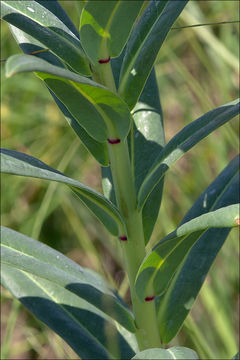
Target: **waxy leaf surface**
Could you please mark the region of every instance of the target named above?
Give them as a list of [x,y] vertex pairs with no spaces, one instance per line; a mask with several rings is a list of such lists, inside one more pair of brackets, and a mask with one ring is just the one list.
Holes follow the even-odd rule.
[[136,284],[136,291],[140,299],[143,300],[150,295],[158,296],[165,292],[169,283],[176,271],[188,252],[194,244],[200,237],[207,228],[228,228],[237,226],[236,220],[239,219],[239,204],[233,204],[199,216],[181,225],[173,232],[163,239],[154,247],[152,251],[145,259],[140,267],[137,277]]
[[199,359],[198,355],[197,354],[194,350],[184,347],[176,346],[177,347],[172,347],[168,349],[156,348],[148,349],[136,354],[131,360],[139,360],[143,359],[147,360],[151,359],[152,360],[162,360],[173,359],[192,360]]
[[7,149],[1,149],[1,172],[5,173],[38,178],[60,182],[70,186],[85,205],[91,210],[113,235],[124,235],[124,225],[120,214],[117,208],[101,194],[77,181],[70,178],[45,164],[41,161],[33,157],[26,154]]
[[[101,165],[106,166],[109,164],[109,159],[107,147],[107,143],[101,143],[92,138],[80,124],[76,119],[70,112],[66,106],[60,101],[49,87],[47,87],[53,97],[59,108],[62,112],[66,119],[69,124],[81,140],[83,144]],[[40,51],[44,50],[44,46],[34,38],[15,27],[10,24],[10,28],[17,42],[23,51],[23,52],[27,54],[36,51]],[[59,67],[64,68],[62,63],[59,58],[49,51],[44,51],[34,55],[35,57],[46,60],[50,64],[55,65]],[[48,7],[53,7],[53,5],[56,1],[47,2]],[[67,97],[65,97],[65,102],[67,105]],[[60,18],[65,18],[64,13]],[[59,13],[59,11],[56,12]]]
[[[99,274],[83,268],[65,256],[46,245],[5,227],[1,227],[2,279],[2,284],[30,310],[41,320],[57,333],[84,359],[111,359],[116,357],[129,359],[134,353],[127,341],[115,328],[113,318],[118,321],[129,330],[135,331],[133,319],[131,314],[122,301],[114,293]],[[111,345],[111,341],[116,341],[115,351]]]
[[127,44],[126,51],[121,70],[119,86],[119,92],[131,109],[135,106],[153,66],[162,44],[164,41],[172,25],[180,14],[189,0],[168,0],[158,1],[152,0],[133,30]]
[[42,43],[47,48],[64,61],[73,69],[83,75],[90,76],[91,74],[88,61],[83,51],[79,40],[73,32],[69,28],[69,21],[66,26],[57,15],[60,11],[56,15],[47,8],[49,6],[44,6],[45,2],[41,6],[41,2],[31,1],[2,1],[1,3],[1,17],[10,24],[11,24],[28,34]]
[[52,65],[45,61],[36,57],[29,55],[14,55],[8,59],[6,66],[6,76],[9,77],[17,73],[37,71],[40,76],[59,99],[64,104],[79,123],[94,139],[100,142],[107,141],[108,138],[113,139],[117,138],[124,140],[128,133],[131,121],[131,116],[127,106],[118,96],[99,84],[68,70]]
[[190,149],[213,131],[231,119],[239,113],[239,100],[235,100],[235,101],[219,107],[205,114],[185,127],[176,135],[168,143],[159,154],[140,187],[138,194],[138,206],[140,210],[153,189],[158,183],[169,168]]
[[143,0],[139,1],[124,1],[116,0],[114,1],[89,1],[84,8],[81,14],[80,27],[80,37],[82,46],[93,64],[95,64],[104,57],[116,57],[120,55],[129,36],[131,30],[142,6],[144,2]]
[[[134,108],[132,112],[133,113],[134,125],[130,133],[129,140],[129,145],[131,156],[131,160],[134,164],[134,177],[137,192],[139,188],[152,164],[165,144],[165,141],[163,125],[163,119],[161,107],[158,94],[158,88],[154,70],[152,70],[139,101]],[[152,233],[155,223],[157,219],[161,202],[163,185],[163,178],[153,190],[143,207],[142,214],[145,242],[147,243]]]
[[[164,343],[168,343],[177,333],[181,327],[186,317],[191,309],[196,298],[207,275],[209,270],[229,233],[230,228],[212,228],[203,232],[199,231],[199,238],[190,250],[171,281],[167,290],[158,300],[158,319],[161,339]],[[184,224],[191,223],[191,220],[201,215],[236,203],[239,198],[239,157],[237,156],[231,162],[199,197],[183,219],[180,225],[184,229]],[[189,242],[194,233],[186,237],[184,241]]]
[[40,4],[40,5],[44,7],[56,16],[61,22],[65,24],[72,33],[79,39],[79,36],[78,31],[74,25],[72,21],[62,7],[58,1],[59,0],[50,0],[52,1],[46,0],[36,0],[34,1]]

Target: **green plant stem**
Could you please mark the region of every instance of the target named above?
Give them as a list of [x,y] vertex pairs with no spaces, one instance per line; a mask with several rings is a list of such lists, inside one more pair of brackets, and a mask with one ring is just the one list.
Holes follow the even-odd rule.
[[[136,336],[140,350],[159,347],[161,346],[161,342],[158,329],[156,311],[154,301],[146,302],[140,302],[136,295],[134,283],[140,265],[146,254],[143,229],[142,218],[141,212],[137,212],[137,204],[136,193],[132,173],[127,142],[126,140],[116,144],[108,144],[110,159],[111,169],[116,197],[118,206],[125,220],[127,234],[121,234],[127,236],[127,241],[122,241],[122,246],[126,268],[130,284],[131,296],[136,325],[137,327]],[[112,87],[113,76],[110,64],[103,64],[104,70],[100,75],[101,81],[104,85],[109,87],[113,92],[116,89]]]

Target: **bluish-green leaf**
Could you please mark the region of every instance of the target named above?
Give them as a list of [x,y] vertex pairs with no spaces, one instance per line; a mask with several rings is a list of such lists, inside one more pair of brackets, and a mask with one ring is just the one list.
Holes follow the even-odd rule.
[[158,360],[177,359],[188,360],[192,360],[199,359],[198,355],[197,354],[194,350],[184,347],[172,347],[168,349],[157,348],[149,349],[148,349],[136,354],[131,360],[145,359],[147,360],[151,359],[151,360],[155,359]]
[[189,0],[166,0],[158,1],[152,0],[139,21],[133,30],[128,42],[125,55],[122,66],[120,78],[119,93],[127,103],[132,110],[139,97],[153,66],[162,44],[164,41],[171,27]]
[[145,259],[140,267],[137,277],[136,284],[136,291],[140,299],[143,300],[147,297],[154,295],[158,296],[163,294],[169,284],[169,283],[176,271],[188,252],[194,244],[200,237],[207,228],[228,228],[238,226],[239,218],[239,204],[226,206],[199,216],[187,222],[180,226],[173,232],[163,239],[154,247],[152,251]]
[[239,352],[231,359],[234,360],[239,360]]
[[[78,136],[84,145],[87,149],[95,158],[101,165],[106,166],[109,164],[109,159],[107,145],[106,143],[101,143],[92,138],[73,116],[69,111],[65,105],[59,100],[49,87],[48,88],[55,101],[65,117],[69,124]],[[24,53],[30,53],[35,51],[44,50],[44,46],[34,38],[15,27],[10,24],[10,28],[14,37]],[[48,51],[46,52],[41,52],[34,55],[34,56],[45,60],[49,63],[56,66],[64,68],[62,63],[59,58],[52,53]],[[57,1],[51,1],[50,4],[47,0],[48,7],[54,7],[51,5]],[[66,97],[65,102],[66,104]],[[59,11],[56,12],[59,13]]]
[[125,45],[135,21],[144,2],[144,0],[130,1],[120,1],[122,0],[108,1],[89,1],[84,8],[81,14],[80,27],[80,35],[81,43],[86,53],[95,66],[100,59],[108,58],[108,56],[113,57],[119,56]]
[[71,68],[80,73],[87,76],[91,75],[88,61],[83,51],[79,40],[65,24],[46,7],[35,1],[3,1],[1,3],[1,16],[4,20],[27,33],[42,43],[45,47],[50,49],[53,53],[66,62]]
[[101,194],[77,181],[70,178],[33,157],[26,154],[7,149],[1,149],[1,172],[5,173],[18,175],[39,178],[64,183],[71,187],[84,204],[91,210],[113,235],[122,235],[125,231],[124,223],[117,208]]
[[[41,243],[2,226],[1,230],[2,278],[2,284],[41,320],[57,333],[84,359],[101,359],[124,358],[129,359],[134,353],[128,343],[115,327],[113,318],[132,331],[135,330],[133,319],[128,309],[119,299],[101,276],[83,268],[60,253]],[[115,346],[110,346],[115,341]]]
[[29,55],[14,55],[7,60],[6,67],[6,76],[10,77],[16,73],[37,71],[40,76],[59,99],[64,104],[79,123],[94,139],[100,142],[107,141],[108,138],[112,139],[119,138],[123,140],[128,134],[131,121],[131,115],[126,104],[122,101],[120,97],[110,91],[103,86],[87,78],[62,68],[52,65],[45,61],[36,57]]
[[[129,142],[131,157],[131,161],[134,162],[134,174],[136,190],[138,191],[139,187],[143,181],[151,166],[157,156],[165,144],[165,138],[164,134],[162,112],[158,92],[158,88],[154,71],[152,70],[139,101],[133,110],[134,126],[129,137]],[[156,222],[161,202],[163,186],[163,178],[154,189],[148,198],[142,210],[142,214],[145,242],[146,244],[149,240]]]
[[74,35],[78,38],[79,38],[78,30],[77,30],[72,21],[62,7],[58,1],[59,0],[50,0],[52,1],[46,0],[35,0],[35,2],[39,3],[39,4],[47,9],[56,16],[59,20],[63,22]]
[[239,113],[239,99],[219,107],[205,114],[201,117],[183,128],[178,134],[174,136],[166,146],[162,150],[149,171],[140,187],[138,195],[138,206],[140,210],[150,194],[169,168],[190,149],[213,131],[231,119]]
[[[207,274],[210,268],[222,246],[230,230],[229,228],[220,228],[218,229],[210,229],[200,234],[199,239],[187,254],[185,259],[178,269],[171,282],[169,287],[163,296],[159,298],[158,309],[158,319],[161,338],[164,343],[168,343],[174,337],[181,327],[185,319],[192,307]],[[193,206],[182,220],[181,225],[202,214],[228,206],[237,202],[239,198],[239,157],[235,157],[232,161],[201,195],[196,201]]]

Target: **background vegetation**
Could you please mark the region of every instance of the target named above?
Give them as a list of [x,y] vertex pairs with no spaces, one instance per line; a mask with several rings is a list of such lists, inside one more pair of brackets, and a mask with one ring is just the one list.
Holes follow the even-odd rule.
[[[172,30],[160,53],[156,67],[157,76],[164,116],[167,141],[182,127],[202,114],[213,108],[230,101],[238,96],[239,24],[220,25]],[[62,252],[80,264],[98,271],[108,277],[118,288],[121,295],[129,302],[127,280],[122,269],[122,258],[116,239],[112,238],[90,212],[77,202],[71,192],[62,185],[24,178],[10,177],[6,175],[2,179],[2,224],[41,241]],[[2,146],[31,154],[53,167],[84,183],[101,191],[100,169],[95,160],[91,158],[64,119],[41,82],[31,74],[22,74],[6,80],[4,76],[4,63],[2,63]],[[237,229],[233,229],[214,264],[191,313],[182,329],[171,345],[189,346],[197,351],[201,358],[224,359],[232,357],[237,351],[238,327],[237,299],[238,293],[238,238]],[[238,150],[238,121],[233,120],[200,143],[196,148],[179,161],[168,174],[165,184],[165,192],[157,226],[149,246],[158,239],[175,228],[191,204],[234,156]],[[2,359],[76,359],[77,357],[69,346],[14,300],[6,290],[2,290]],[[181,26],[199,23],[238,20],[239,1],[190,1],[175,26]],[[20,52],[11,35],[5,22],[2,26],[2,59]],[[60,1],[73,20],[78,28],[78,15],[73,1]]]

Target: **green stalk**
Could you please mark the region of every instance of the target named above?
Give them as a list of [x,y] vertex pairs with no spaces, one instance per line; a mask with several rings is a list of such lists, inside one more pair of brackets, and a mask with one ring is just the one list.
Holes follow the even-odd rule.
[[[129,280],[134,315],[137,328],[136,336],[140,350],[159,347],[161,346],[161,342],[158,329],[156,311],[154,301],[142,302],[137,298],[134,285],[136,276],[140,265],[146,254],[142,220],[142,213],[137,211],[137,204],[136,193],[132,173],[127,142],[126,140],[116,144],[108,144],[110,159],[111,169],[116,197],[118,206],[125,220],[127,233],[122,236],[127,235],[127,241],[122,241],[122,246],[126,268]],[[113,76],[110,63],[99,65],[100,76],[102,84],[108,87],[113,91],[116,92],[115,83],[113,87]]]

